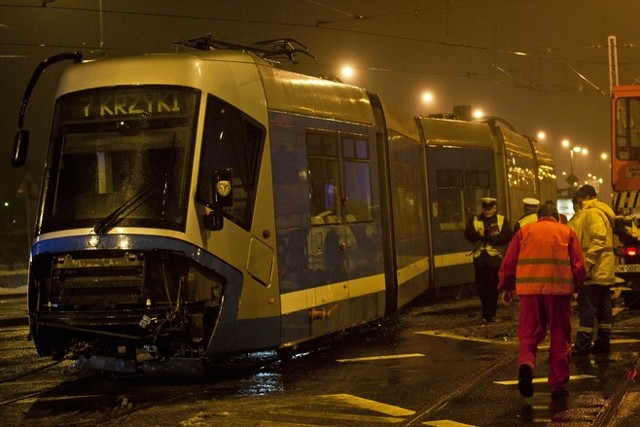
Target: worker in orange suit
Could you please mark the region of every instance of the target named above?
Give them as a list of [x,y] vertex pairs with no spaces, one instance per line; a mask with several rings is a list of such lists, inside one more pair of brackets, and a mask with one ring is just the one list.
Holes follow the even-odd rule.
[[567,386],[570,376],[571,338],[571,305],[573,294],[582,287],[586,275],[585,262],[580,243],[576,234],[569,226],[559,223],[559,215],[555,204],[544,203],[538,210],[538,221],[524,226],[514,236],[509,245],[499,272],[499,290],[503,291],[502,302],[508,306],[516,293],[520,300],[520,309],[518,330],[519,342],[519,352],[518,363],[519,368],[518,385],[520,393],[525,397],[530,397],[534,394],[533,383],[533,372],[535,371],[537,346],[545,338],[548,328],[550,332],[549,371],[548,380],[552,398],[568,396]]

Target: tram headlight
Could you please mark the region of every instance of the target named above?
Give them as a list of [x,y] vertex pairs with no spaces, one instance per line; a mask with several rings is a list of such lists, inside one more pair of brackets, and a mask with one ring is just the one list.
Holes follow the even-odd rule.
[[128,249],[130,246],[130,241],[128,236],[119,236],[118,243],[117,245],[119,249]]
[[100,236],[95,234],[88,236],[88,245],[93,248],[97,247],[99,245],[100,241]]

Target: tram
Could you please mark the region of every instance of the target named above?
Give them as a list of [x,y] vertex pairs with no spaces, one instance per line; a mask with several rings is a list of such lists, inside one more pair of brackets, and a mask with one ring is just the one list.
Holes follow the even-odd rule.
[[83,60],[80,54],[63,54],[40,64],[26,90],[12,164],[19,166],[25,162],[28,132],[22,129],[25,109],[38,74],[55,62],[71,59],[58,84],[28,276],[28,309],[31,333],[39,355],[58,358],[71,353],[87,368],[125,372],[168,372],[186,367],[197,370],[219,356],[267,349],[290,350],[302,343],[381,318],[395,312],[427,290],[472,281],[470,246],[462,243],[465,218],[484,195],[497,195],[506,214],[517,219],[521,196],[552,198],[553,159],[541,146],[494,121],[479,123],[451,119],[415,118],[376,95],[354,86],[279,69],[265,49],[231,49],[207,42],[197,50],[181,53]]

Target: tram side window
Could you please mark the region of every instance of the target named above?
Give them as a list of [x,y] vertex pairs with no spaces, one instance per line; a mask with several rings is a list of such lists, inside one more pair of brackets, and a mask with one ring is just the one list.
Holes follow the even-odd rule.
[[437,170],[437,192],[438,210],[437,215],[440,219],[440,227],[441,231],[463,230],[465,226],[464,219],[464,203],[463,170]]
[[252,213],[256,189],[261,150],[265,134],[264,128],[258,123],[231,105],[209,94],[207,101],[207,109],[203,139],[201,160],[198,180],[197,201],[209,207],[213,205],[211,183],[214,170],[232,168],[233,205],[224,209],[225,216],[245,229],[249,229],[251,225]]
[[396,231],[398,238],[406,238],[424,232],[424,222],[421,213],[423,207],[420,192],[420,177],[415,165],[399,163],[394,163],[392,167],[394,190],[394,204],[397,208]]
[[372,221],[372,209],[370,164],[367,139],[363,136],[357,136],[323,131],[309,130],[306,134],[310,207],[311,223],[315,225],[322,224],[337,224],[345,222]]
[[619,98],[616,102],[616,155],[619,160],[636,160],[640,159],[640,98]]
[[341,138],[342,151],[344,164],[345,195],[347,202],[345,208],[346,222],[360,222],[372,220],[372,206],[370,164],[367,139],[348,136]]
[[475,213],[482,197],[490,196],[490,186],[489,171],[485,170],[465,170],[465,212],[471,212]]
[[523,155],[509,151],[507,161],[508,185],[513,189],[519,189],[528,194],[533,194],[536,190],[536,176],[535,163],[533,157]]
[[441,231],[465,230],[466,212],[475,212],[479,201],[483,197],[489,195],[490,191],[489,172],[480,170],[437,170],[437,192],[438,210],[437,215],[440,219],[440,227]]

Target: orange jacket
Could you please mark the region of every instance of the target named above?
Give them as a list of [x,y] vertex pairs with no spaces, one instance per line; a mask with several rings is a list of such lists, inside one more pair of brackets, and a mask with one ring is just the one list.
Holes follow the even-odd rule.
[[508,291],[515,289],[518,295],[570,295],[577,291],[582,286],[586,273],[584,259],[579,241],[575,233],[571,228],[548,217],[544,217],[536,222],[525,226],[518,231],[509,245],[499,272],[499,290]]

